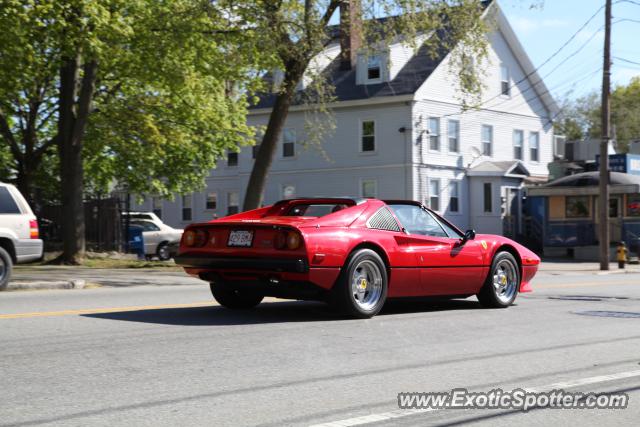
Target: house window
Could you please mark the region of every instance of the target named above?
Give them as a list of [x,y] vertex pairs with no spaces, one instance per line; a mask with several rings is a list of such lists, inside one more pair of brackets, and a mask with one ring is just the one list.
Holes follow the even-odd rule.
[[450,192],[449,211],[453,213],[459,212],[459,201],[460,185],[460,181],[450,181]]
[[379,55],[370,55],[367,59],[367,80],[381,80],[381,59]]
[[514,130],[513,135],[514,158],[514,159],[523,160],[523,148],[524,132],[521,130]]
[[501,95],[506,96],[510,96],[511,83],[510,82],[510,75],[508,67],[505,65],[501,65],[500,69],[501,71]]
[[529,136],[530,156],[530,160],[535,162],[539,161],[539,133],[537,132],[531,132]]
[[589,196],[567,196],[565,200],[565,218],[587,218],[590,216],[589,203]]
[[459,121],[453,120],[448,120],[448,132],[449,152],[459,152],[459,140],[460,126]]
[[440,136],[439,138],[440,118],[429,118],[428,122],[429,136],[429,149],[433,151],[440,151]]
[[375,122],[371,120],[366,121],[362,121],[362,125],[361,134],[362,134],[361,141],[361,152],[371,152],[375,151]]
[[488,156],[492,156],[493,131],[493,127],[489,125],[482,125],[481,137],[482,145],[482,151],[483,155]]
[[230,215],[235,214],[239,212],[239,193],[237,192],[231,192],[227,193],[227,214]]
[[161,219],[162,217],[162,210],[163,200],[159,197],[152,197],[152,211],[157,217]]
[[238,153],[236,152],[228,152],[227,165],[227,166],[234,167],[238,165]]
[[294,157],[295,155],[296,132],[295,129],[285,128],[283,132],[282,155],[283,158],[287,158]]
[[436,211],[440,211],[440,179],[429,179],[429,206],[432,210]]
[[260,144],[255,144],[257,145],[252,146],[252,158],[255,160],[257,157],[260,146]]
[[282,198],[285,199],[292,199],[296,197],[296,189],[294,185],[288,184],[287,185],[283,185],[282,190]]
[[369,198],[373,198],[377,197],[377,182],[376,180],[372,180],[368,179],[370,180],[362,180],[361,183],[361,193],[362,197]]
[[191,221],[192,219],[192,203],[193,197],[190,193],[189,195],[183,195],[181,196],[182,206],[182,221]]
[[217,193],[215,192],[208,192],[206,196],[206,209],[209,210],[213,210],[217,209]]
[[484,210],[485,213],[490,213],[493,211],[492,206],[492,184],[490,183],[484,183],[483,188]]

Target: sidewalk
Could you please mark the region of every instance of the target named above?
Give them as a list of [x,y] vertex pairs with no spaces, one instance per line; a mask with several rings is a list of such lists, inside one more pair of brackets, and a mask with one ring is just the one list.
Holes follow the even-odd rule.
[[[147,285],[166,286],[177,285],[204,284],[204,282],[190,276],[178,269],[160,268],[91,268],[79,266],[31,266],[27,264],[14,267],[13,274],[8,289],[65,289],[100,286],[121,287]],[[80,282],[84,286],[73,286],[73,282]]]
[[640,265],[631,265],[627,264],[624,269],[619,269],[617,263],[611,262],[609,266],[609,270],[605,271],[600,270],[600,266],[599,262],[590,262],[578,261],[567,259],[542,259],[538,274],[559,275],[578,275],[593,274],[598,275],[615,274],[636,273],[640,273]]

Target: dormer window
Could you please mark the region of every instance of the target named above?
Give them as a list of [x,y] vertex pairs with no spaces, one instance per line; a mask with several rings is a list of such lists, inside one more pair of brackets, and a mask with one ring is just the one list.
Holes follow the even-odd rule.
[[381,79],[381,60],[380,55],[371,55],[367,57],[367,80],[370,81],[376,80],[376,81]]

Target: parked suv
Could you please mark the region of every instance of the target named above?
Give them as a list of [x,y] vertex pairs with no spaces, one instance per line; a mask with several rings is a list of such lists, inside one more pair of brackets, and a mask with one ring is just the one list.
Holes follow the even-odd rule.
[[37,219],[25,199],[13,185],[0,183],[0,291],[7,287],[11,274],[13,264],[39,260],[43,254],[43,243],[39,236]]

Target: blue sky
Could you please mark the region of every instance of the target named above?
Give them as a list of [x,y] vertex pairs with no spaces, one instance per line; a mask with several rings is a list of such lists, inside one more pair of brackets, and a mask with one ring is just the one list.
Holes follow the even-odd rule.
[[[605,4],[605,0],[499,0],[500,5],[534,65],[538,67],[565,43],[599,8]],[[548,87],[557,100],[567,97],[575,98],[592,91],[601,90],[604,34],[604,8],[552,61],[540,68],[539,72]],[[640,0],[614,1],[613,7],[612,46],[612,87],[616,84],[627,84],[633,76],[640,76],[640,4]],[[560,63],[579,49],[581,50],[554,71]],[[632,64],[615,58],[617,57],[638,63]],[[616,22],[623,19],[631,19],[639,22],[626,21]],[[531,4],[541,5],[532,9]]]

